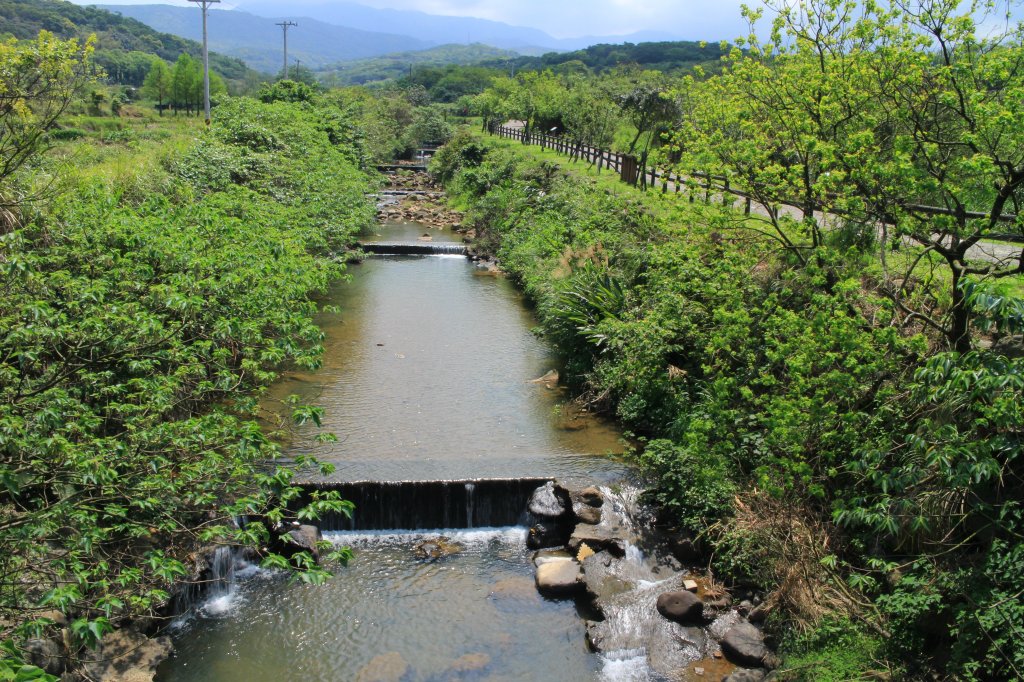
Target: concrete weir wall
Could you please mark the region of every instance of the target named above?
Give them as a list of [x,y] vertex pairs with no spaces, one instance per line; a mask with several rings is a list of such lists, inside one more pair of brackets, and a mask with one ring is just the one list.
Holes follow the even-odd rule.
[[516,525],[525,522],[528,502],[532,493],[551,479],[544,478],[512,478],[506,479],[455,480],[392,482],[378,481],[304,484],[305,490],[335,490],[357,507],[351,519],[338,514],[320,519],[319,526],[325,531],[358,530],[409,530],[496,527]]

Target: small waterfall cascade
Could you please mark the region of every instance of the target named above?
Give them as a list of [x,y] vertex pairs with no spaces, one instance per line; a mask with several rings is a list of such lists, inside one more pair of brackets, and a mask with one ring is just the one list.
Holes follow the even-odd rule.
[[195,579],[182,585],[175,597],[174,605],[175,623],[180,626],[198,614],[209,617],[216,617],[229,613],[238,603],[238,580],[252,575],[262,569],[249,561],[241,548],[229,546],[218,546],[207,553],[204,559],[205,565],[200,568]]
[[468,481],[465,485],[466,497],[466,510],[467,528],[473,528],[474,512],[474,496],[476,484]]
[[661,593],[682,590],[687,571],[647,533],[638,531],[644,524],[646,510],[639,502],[640,491],[628,488],[614,491],[602,486],[606,512],[602,515],[601,526],[626,539],[624,555],[617,558],[605,552],[586,558],[583,563],[587,589],[603,619],[588,624],[588,640],[601,654],[603,662],[602,680],[635,682],[657,680],[712,657],[717,645],[710,631],[729,627],[736,618],[735,613],[724,613],[708,626],[685,626],[662,617],[655,606]]

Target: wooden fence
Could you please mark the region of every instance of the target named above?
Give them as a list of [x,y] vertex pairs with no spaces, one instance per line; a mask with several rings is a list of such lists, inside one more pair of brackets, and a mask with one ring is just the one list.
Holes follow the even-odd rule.
[[[717,194],[725,205],[735,204],[737,199],[742,200],[745,215],[750,214],[754,198],[751,193],[731,185],[729,177],[707,173],[693,173],[687,176],[653,167],[641,167],[636,157],[600,149],[586,144],[580,144],[564,136],[533,132],[527,134],[524,128],[499,125],[493,125],[488,128],[492,134],[530,144],[585,160],[597,166],[598,172],[604,168],[615,171],[623,182],[633,185],[639,184],[646,188],[660,189],[663,193],[688,191],[690,202],[695,201],[700,196],[707,203]],[[962,217],[969,219],[988,219],[990,214],[980,212],[965,212],[961,214],[947,208],[908,203],[904,208],[929,215]],[[797,210],[802,216],[806,209],[805,205],[792,201],[780,200],[770,209],[777,212],[783,207]],[[1022,234],[992,234],[990,238],[1024,241]],[[997,217],[998,222],[1013,223],[1017,221],[1017,214],[1003,214]]]

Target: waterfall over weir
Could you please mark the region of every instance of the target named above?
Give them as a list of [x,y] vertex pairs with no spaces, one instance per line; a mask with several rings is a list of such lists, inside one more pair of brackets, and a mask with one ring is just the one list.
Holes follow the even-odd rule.
[[528,500],[535,489],[546,484],[550,478],[512,478],[448,481],[362,482],[302,484],[306,490],[337,490],[344,499],[352,501],[357,506],[350,520],[339,514],[325,517],[318,522],[323,531],[364,530],[389,530],[456,529],[511,526],[524,522]]
[[361,249],[368,253],[384,255],[467,255],[467,247],[458,243],[434,243],[430,242],[408,243],[397,243],[369,242],[360,245]]

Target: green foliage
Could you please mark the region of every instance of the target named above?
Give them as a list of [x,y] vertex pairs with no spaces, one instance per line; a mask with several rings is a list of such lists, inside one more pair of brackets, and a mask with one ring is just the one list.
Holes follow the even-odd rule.
[[882,653],[884,645],[877,636],[866,631],[861,627],[847,620],[826,620],[817,625],[812,631],[788,638],[782,645],[784,679],[812,682],[843,682],[851,680],[871,679],[880,673],[876,662]]
[[[25,623],[40,604],[68,613],[72,637],[90,647],[123,618],[164,608],[172,585],[187,575],[185,560],[199,538],[267,547],[268,528],[258,521],[236,530],[229,521],[239,515],[282,521],[352,508],[335,496],[319,498],[307,509],[292,509],[298,498],[292,470],[269,465],[279,452],[255,420],[259,397],[283,366],[318,367],[323,336],[312,320],[319,307],[310,298],[342,273],[331,255],[373,220],[373,208],[365,198],[369,180],[355,167],[357,152],[336,111],[297,104],[233,100],[223,105],[224,117],[181,152],[169,150],[144,179],[79,171],[30,223],[0,236],[0,287],[0,485],[0,575],[0,613],[7,623]],[[288,564],[311,581],[323,580],[324,570],[301,558]],[[130,145],[99,151],[130,167],[135,162]],[[296,405],[300,414],[316,415],[316,409]]]
[[316,94],[316,89],[308,84],[291,80],[282,80],[272,83],[266,83],[262,85],[256,95],[257,99],[265,103],[280,102],[311,102]]

